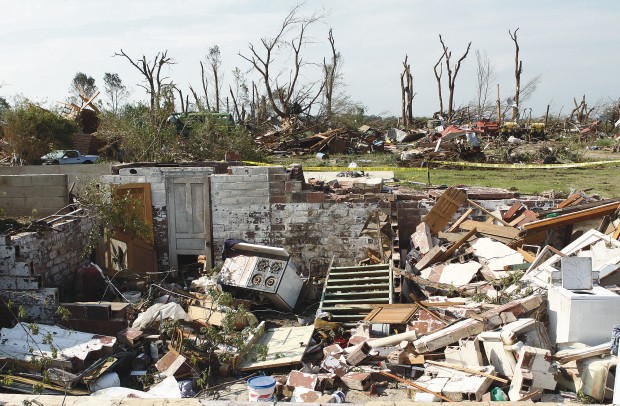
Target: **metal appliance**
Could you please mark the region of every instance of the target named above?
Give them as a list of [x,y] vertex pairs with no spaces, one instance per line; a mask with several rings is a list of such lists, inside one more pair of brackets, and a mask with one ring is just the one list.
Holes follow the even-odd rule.
[[550,286],[548,291],[549,335],[553,343],[566,342],[578,342],[590,345],[598,345],[609,341],[615,324],[620,324],[620,296],[613,292],[600,286],[595,286],[590,290],[569,290],[559,286]]
[[281,309],[288,311],[293,311],[302,288],[303,283],[295,267],[290,261],[290,256],[285,249],[246,243],[238,243],[233,246],[234,255],[226,259],[218,278],[218,283],[223,286],[259,292]]

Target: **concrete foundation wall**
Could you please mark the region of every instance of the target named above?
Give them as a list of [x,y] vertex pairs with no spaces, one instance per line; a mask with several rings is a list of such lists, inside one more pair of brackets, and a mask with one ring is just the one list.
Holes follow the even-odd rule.
[[54,213],[68,204],[68,179],[67,175],[59,174],[50,174],[46,175],[0,175],[0,207],[4,208],[7,216],[31,216],[36,210],[36,216],[46,216]]
[[47,230],[21,233],[11,236],[0,236],[0,294],[6,300],[11,300],[17,305],[23,305],[33,320],[50,323],[58,301],[73,301],[76,288],[76,270],[88,261],[82,256],[93,224],[86,217],[57,223]]
[[231,175],[212,175],[211,183],[213,243],[215,252],[220,252],[226,238],[240,238],[252,243],[284,247],[291,254],[293,262],[304,274],[324,274],[333,258],[335,266],[355,264],[366,258],[368,248],[378,249],[378,242],[375,238],[360,235],[368,217],[379,210],[389,213],[389,202],[379,200],[375,194],[374,199],[356,196],[355,201],[344,201],[326,200],[324,193],[304,190],[302,181],[293,180],[283,167],[230,167]]

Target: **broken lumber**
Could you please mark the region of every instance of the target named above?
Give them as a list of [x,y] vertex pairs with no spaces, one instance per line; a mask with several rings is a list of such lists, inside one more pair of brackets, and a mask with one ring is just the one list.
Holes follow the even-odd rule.
[[441,257],[442,259],[445,254],[446,250],[444,247],[438,245],[434,247],[424,255],[424,257],[413,266],[419,271],[420,271],[433,264],[440,261]]
[[491,379],[505,384],[509,383],[509,381],[505,379],[480,371],[455,364],[442,362],[430,361],[426,361],[428,364],[455,370],[462,372],[483,376]]
[[452,400],[446,397],[439,393],[430,390],[416,383],[409,380],[405,379],[384,371],[379,371],[380,374],[391,378],[411,386],[417,389],[433,395],[439,398],[448,402],[453,402]]
[[430,212],[422,219],[430,228],[432,233],[435,235],[440,231],[448,224],[452,217],[467,198],[466,192],[455,187],[450,187],[445,190],[434,205]]
[[473,209],[472,208],[468,208],[462,216],[454,223],[453,224],[448,230],[448,232],[453,232],[459,228],[460,224],[466,220],[473,211]]
[[413,342],[414,347],[418,353],[422,353],[431,352],[440,348],[442,348],[454,343],[463,338],[478,334],[484,331],[484,324],[480,321],[472,319],[465,319],[421,338]]
[[488,210],[469,199],[467,199],[467,202],[471,205],[482,211],[493,218],[506,226],[510,226],[508,225],[510,224],[500,217],[498,217],[494,214]]
[[442,256],[440,261],[444,261],[446,260],[457,250],[466,242],[473,236],[476,234],[477,230],[478,229],[474,227],[473,229],[468,232],[460,239],[449,247]]
[[460,225],[460,228],[464,230],[471,230],[476,228],[478,232],[482,234],[487,235],[492,238],[495,237],[511,240],[518,238],[520,231],[514,227],[508,226],[502,226],[471,220],[467,220]]
[[574,349],[570,349],[558,351],[555,355],[554,354],[551,358],[558,361],[560,365],[573,361],[604,355],[611,351],[611,343],[606,343],[595,346],[586,348]]
[[529,234],[543,230],[560,227],[573,224],[587,220],[599,218],[613,214],[620,205],[620,202],[615,202],[609,203],[578,211],[573,212],[566,214],[559,215],[555,217],[548,218],[531,222],[523,225],[522,228]]
[[511,313],[517,318],[522,315],[541,306],[545,300],[543,295],[539,294],[515,300],[477,315],[472,315],[472,318],[483,321],[486,329],[492,329],[502,324],[503,320],[500,314],[508,312]]

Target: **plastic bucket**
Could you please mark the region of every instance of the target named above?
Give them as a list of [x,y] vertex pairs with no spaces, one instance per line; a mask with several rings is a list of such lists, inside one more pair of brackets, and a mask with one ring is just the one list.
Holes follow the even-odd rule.
[[134,304],[138,303],[142,295],[140,292],[136,291],[128,291],[123,294],[128,301],[133,304]]
[[104,389],[114,387],[120,387],[121,385],[119,375],[115,372],[112,372],[101,375],[93,384],[89,385],[89,391],[93,392]]
[[274,392],[276,383],[275,379],[269,376],[260,376],[251,378],[247,381],[248,397],[250,402],[273,402],[274,398]]

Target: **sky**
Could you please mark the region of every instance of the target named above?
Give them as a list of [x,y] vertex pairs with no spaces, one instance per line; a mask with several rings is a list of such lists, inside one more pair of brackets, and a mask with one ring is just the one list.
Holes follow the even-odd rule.
[[[429,115],[438,110],[437,85],[432,68],[442,53],[439,33],[453,53],[452,61],[458,60],[471,40],[471,50],[459,71],[455,89],[456,105],[466,104],[476,96],[476,49],[486,53],[496,69],[492,98],[496,98],[497,83],[503,100],[514,92],[514,45],[507,31],[519,28],[520,58],[523,62],[522,83],[540,74],[541,81],[532,97],[521,105],[522,110],[531,108],[534,116],[544,115],[548,104],[553,114],[569,114],[575,96],[579,101],[584,93],[590,105],[620,98],[620,32],[617,28],[620,17],[620,1],[524,0],[511,2],[494,0],[308,0],[301,6],[301,16],[323,11],[325,17],[308,32],[310,41],[302,53],[307,64],[301,80],[312,81],[316,76],[317,65],[331,55],[326,33],[332,28],[337,49],[343,57],[342,82],[351,100],[363,104],[368,114],[401,115],[400,75],[404,56],[408,55],[412,71],[415,96],[413,103],[414,116]],[[189,84],[200,89],[200,64],[211,46],[218,45],[221,49],[226,86],[232,82],[232,70],[237,66],[251,79],[250,65],[237,54],[247,54],[249,43],[259,47],[261,38],[275,36],[283,19],[296,2],[281,0],[125,0],[0,0],[0,95],[11,101],[19,95],[49,107],[68,97],[72,78],[79,71],[93,77],[102,90],[104,72],[117,73],[131,92],[131,100],[146,100],[139,72],[124,59],[112,56],[121,49],[136,59],[144,55],[150,60],[160,51],[166,51],[176,62],[166,74],[187,94]],[[284,67],[291,59],[280,53],[276,60]]]

